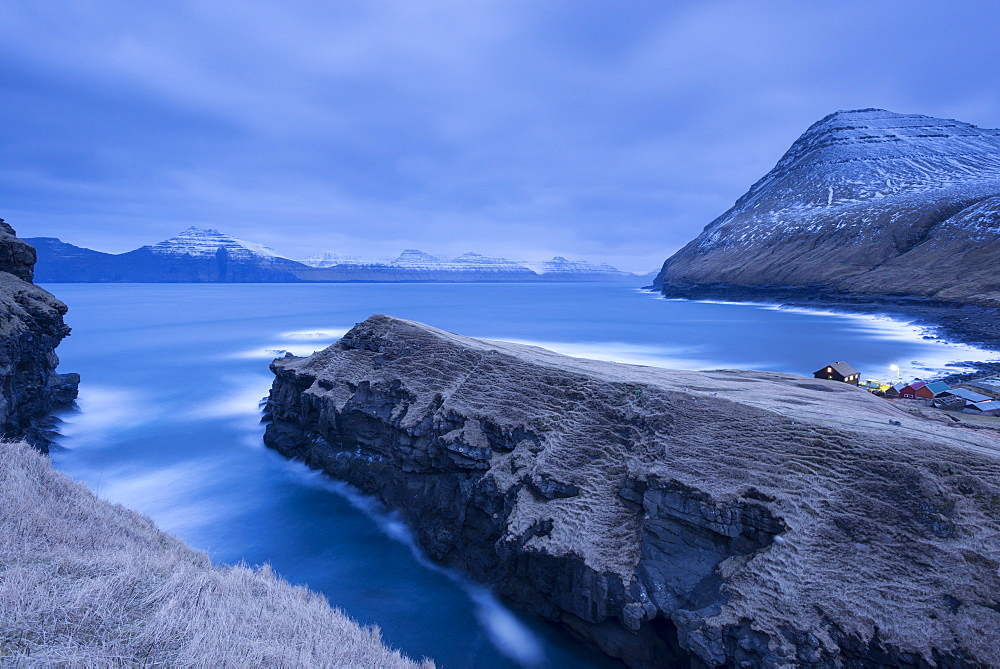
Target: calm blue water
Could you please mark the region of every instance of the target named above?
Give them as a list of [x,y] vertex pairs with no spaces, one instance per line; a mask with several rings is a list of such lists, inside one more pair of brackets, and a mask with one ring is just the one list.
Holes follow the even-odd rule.
[[432,656],[440,667],[613,666],[552,627],[503,607],[486,592],[427,563],[413,547],[403,524],[346,488],[263,447],[258,404],[270,386],[269,361],[285,349],[301,355],[322,348],[374,312],[417,320],[461,334],[536,343],[575,355],[687,368],[749,367],[807,374],[834,360],[847,360],[868,376],[887,376],[895,363],[908,375],[955,360],[995,357],[980,351],[922,339],[914,329],[889,321],[728,304],[667,301],[623,285],[563,284],[329,284],[325,285],[61,284],[45,286],[71,307],[67,319],[74,332],[60,347],[61,370],[81,372],[80,411],[64,416],[62,449],[52,455],[56,466],[110,500],[144,512],[164,528],[223,562],[270,563],[284,578],[320,591],[361,623],[380,625],[387,642],[413,657]]

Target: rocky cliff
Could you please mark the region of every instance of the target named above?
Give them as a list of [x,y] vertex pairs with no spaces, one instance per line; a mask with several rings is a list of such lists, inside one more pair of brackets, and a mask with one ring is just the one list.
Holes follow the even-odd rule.
[[666,261],[653,286],[672,296],[781,297],[820,292],[832,295],[919,299],[1000,306],[1000,274],[994,269],[1000,253],[1000,130],[982,129],[964,122],[869,109],[832,113],[809,128],[762,179],[688,245]]
[[529,346],[469,339],[404,320],[375,315],[350,331],[341,341],[310,357],[275,360],[265,443],[374,494],[404,516],[431,557],[465,571],[521,605],[572,630],[634,666],[937,666],[970,667],[1000,663],[1000,436],[914,417],[856,387],[784,374],[726,370],[706,372],[675,371],[570,358]]
[[68,308],[50,294],[32,283],[35,258],[34,248],[15,236],[15,231],[0,218],[0,435],[7,439],[23,437],[43,450],[47,449],[46,420],[52,409],[75,400],[79,378],[77,374],[56,374],[58,361],[54,348],[70,332],[62,319]]

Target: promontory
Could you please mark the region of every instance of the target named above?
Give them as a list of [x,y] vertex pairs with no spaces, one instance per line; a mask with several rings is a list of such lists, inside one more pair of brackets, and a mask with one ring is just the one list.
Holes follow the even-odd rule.
[[349,331],[339,342],[307,358],[286,357],[271,364],[275,379],[268,403],[267,444],[374,494],[405,517],[429,556],[493,586],[499,593],[636,666],[753,667],[998,666],[1000,657],[1000,433],[921,418],[847,384],[777,373],[733,370],[679,371],[578,359],[526,345],[471,339],[389,316],[372,316]]

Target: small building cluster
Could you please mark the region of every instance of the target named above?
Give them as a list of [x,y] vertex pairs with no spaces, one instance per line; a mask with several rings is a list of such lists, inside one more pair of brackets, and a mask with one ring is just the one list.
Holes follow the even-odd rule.
[[949,391],[950,387],[945,382],[935,382],[929,383],[922,381],[917,381],[910,383],[901,382],[894,385],[885,391],[886,397],[892,398],[915,399],[924,399],[931,400]]
[[965,384],[984,391],[979,392],[966,388],[952,388],[943,381],[927,382],[920,380],[909,382],[901,382],[891,385],[870,379],[861,384],[859,372],[846,362],[839,361],[830,364],[814,373],[814,378],[837,381],[864,387],[875,394],[884,396],[889,399],[925,400],[928,404],[941,409],[981,415],[1000,416],[1000,399],[995,398],[1000,395],[1000,377],[971,381]]

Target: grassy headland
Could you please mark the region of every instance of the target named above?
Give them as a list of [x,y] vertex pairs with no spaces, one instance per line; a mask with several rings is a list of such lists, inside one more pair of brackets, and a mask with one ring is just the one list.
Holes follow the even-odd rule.
[[267,567],[214,567],[207,556],[157,528],[147,517],[97,498],[85,487],[53,469],[45,457],[24,443],[0,443],[0,621],[0,664],[22,666],[86,665],[91,666],[157,665],[180,666],[273,666],[434,667],[430,660],[418,665],[382,643],[377,628],[363,628],[329,604],[321,594],[286,583]]

